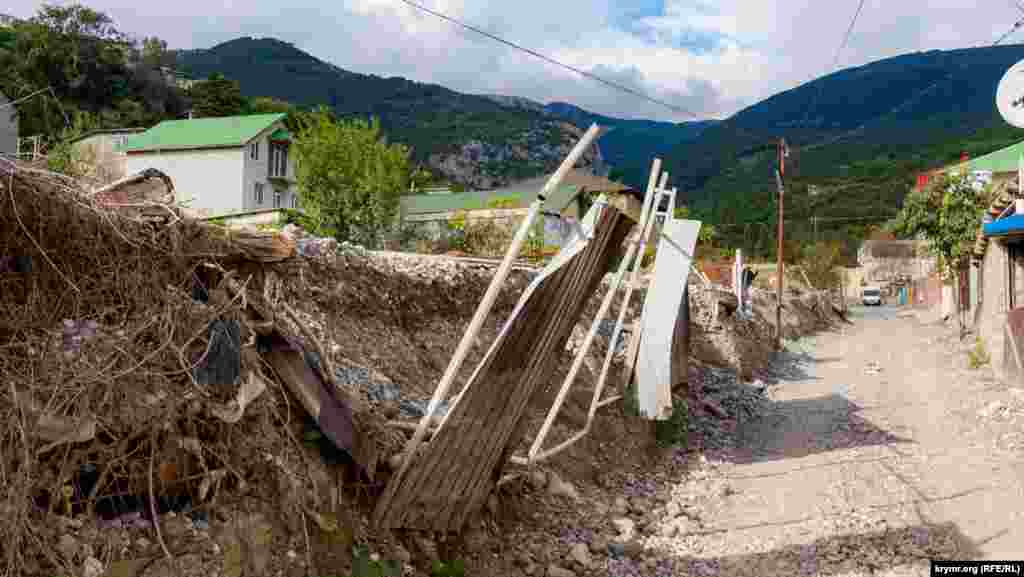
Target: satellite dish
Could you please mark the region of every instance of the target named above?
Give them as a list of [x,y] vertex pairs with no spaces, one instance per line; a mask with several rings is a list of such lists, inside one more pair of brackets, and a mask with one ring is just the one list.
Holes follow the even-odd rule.
[[1009,68],[1000,81],[997,88],[996,101],[997,107],[1002,117],[1010,124],[1019,128],[1024,128],[1024,59]]

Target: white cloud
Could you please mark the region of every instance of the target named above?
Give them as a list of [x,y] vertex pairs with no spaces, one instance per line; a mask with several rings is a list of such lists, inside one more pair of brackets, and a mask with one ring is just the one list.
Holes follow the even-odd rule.
[[[662,12],[623,23],[623,15],[637,8],[636,0],[514,0],[506,3],[477,0],[416,0],[422,4],[585,70],[598,70],[608,78],[708,116],[721,116],[827,72],[857,6],[857,0],[720,0],[665,0]],[[402,76],[467,92],[499,92],[542,101],[565,100],[602,114],[682,120],[688,117],[584,78],[423,13],[399,0],[299,0],[292,2],[184,0],[144,4],[128,0],[87,0],[88,5],[112,15],[122,30],[138,35],[160,35],[176,48],[205,47],[242,35],[279,37],[321,58],[356,72]],[[867,0],[850,41],[839,60],[839,66],[852,66],[910,51],[966,47],[987,44],[1007,30],[1020,14],[1010,2],[989,4],[981,11],[973,0],[934,0],[925,4]],[[14,9],[15,15],[28,16],[41,4],[34,0]],[[718,39],[712,48],[698,51],[684,46]]]

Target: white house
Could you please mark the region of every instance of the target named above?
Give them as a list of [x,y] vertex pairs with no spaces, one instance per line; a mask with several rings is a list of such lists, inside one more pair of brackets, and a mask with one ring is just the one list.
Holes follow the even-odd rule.
[[126,173],[131,174],[153,167],[170,176],[173,182],[178,203],[201,214],[212,216],[272,209],[297,207],[294,164],[289,152],[291,137],[283,122],[285,113],[177,120],[163,122],[144,132],[130,137],[124,148],[126,152]]

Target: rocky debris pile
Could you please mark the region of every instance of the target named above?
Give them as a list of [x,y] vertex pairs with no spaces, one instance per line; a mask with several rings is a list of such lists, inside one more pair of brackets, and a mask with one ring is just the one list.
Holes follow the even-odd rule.
[[689,428],[691,446],[695,448],[714,449],[726,449],[734,445],[736,427],[741,423],[759,418],[770,411],[772,404],[768,394],[770,385],[758,379],[751,383],[743,383],[733,369],[698,367],[690,367],[688,378],[690,395]]

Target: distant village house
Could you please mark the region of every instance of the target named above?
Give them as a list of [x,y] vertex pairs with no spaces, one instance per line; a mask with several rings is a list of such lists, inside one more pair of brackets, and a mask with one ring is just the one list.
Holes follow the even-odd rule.
[[257,212],[272,212],[278,209],[297,207],[294,161],[289,152],[291,136],[283,122],[286,114],[271,114],[165,121],[146,131],[130,137],[125,145],[127,173],[132,174],[152,167],[170,176],[174,184],[176,201],[194,213],[206,216],[218,216]]
[[18,154],[18,140],[19,136],[18,125],[18,117],[16,107],[12,105],[10,100],[4,94],[0,93],[0,155],[8,155],[12,156]]
[[[517,226],[527,214],[530,205],[549,180],[549,176],[545,175],[513,184],[494,190],[453,193],[434,189],[422,194],[407,195],[400,198],[399,219],[402,224],[417,226],[425,236],[437,240],[445,236],[448,223],[461,214],[465,216],[467,222],[490,222],[510,228]],[[545,201],[543,220],[545,245],[558,247],[571,233],[575,225],[589,208],[589,193],[628,193],[640,195],[635,189],[579,169],[573,169],[567,174],[562,183]]]
[[126,176],[126,155],[124,149],[129,136],[143,132],[144,128],[123,128],[90,131],[72,140],[71,145],[79,162],[87,175],[103,183],[109,183]]

